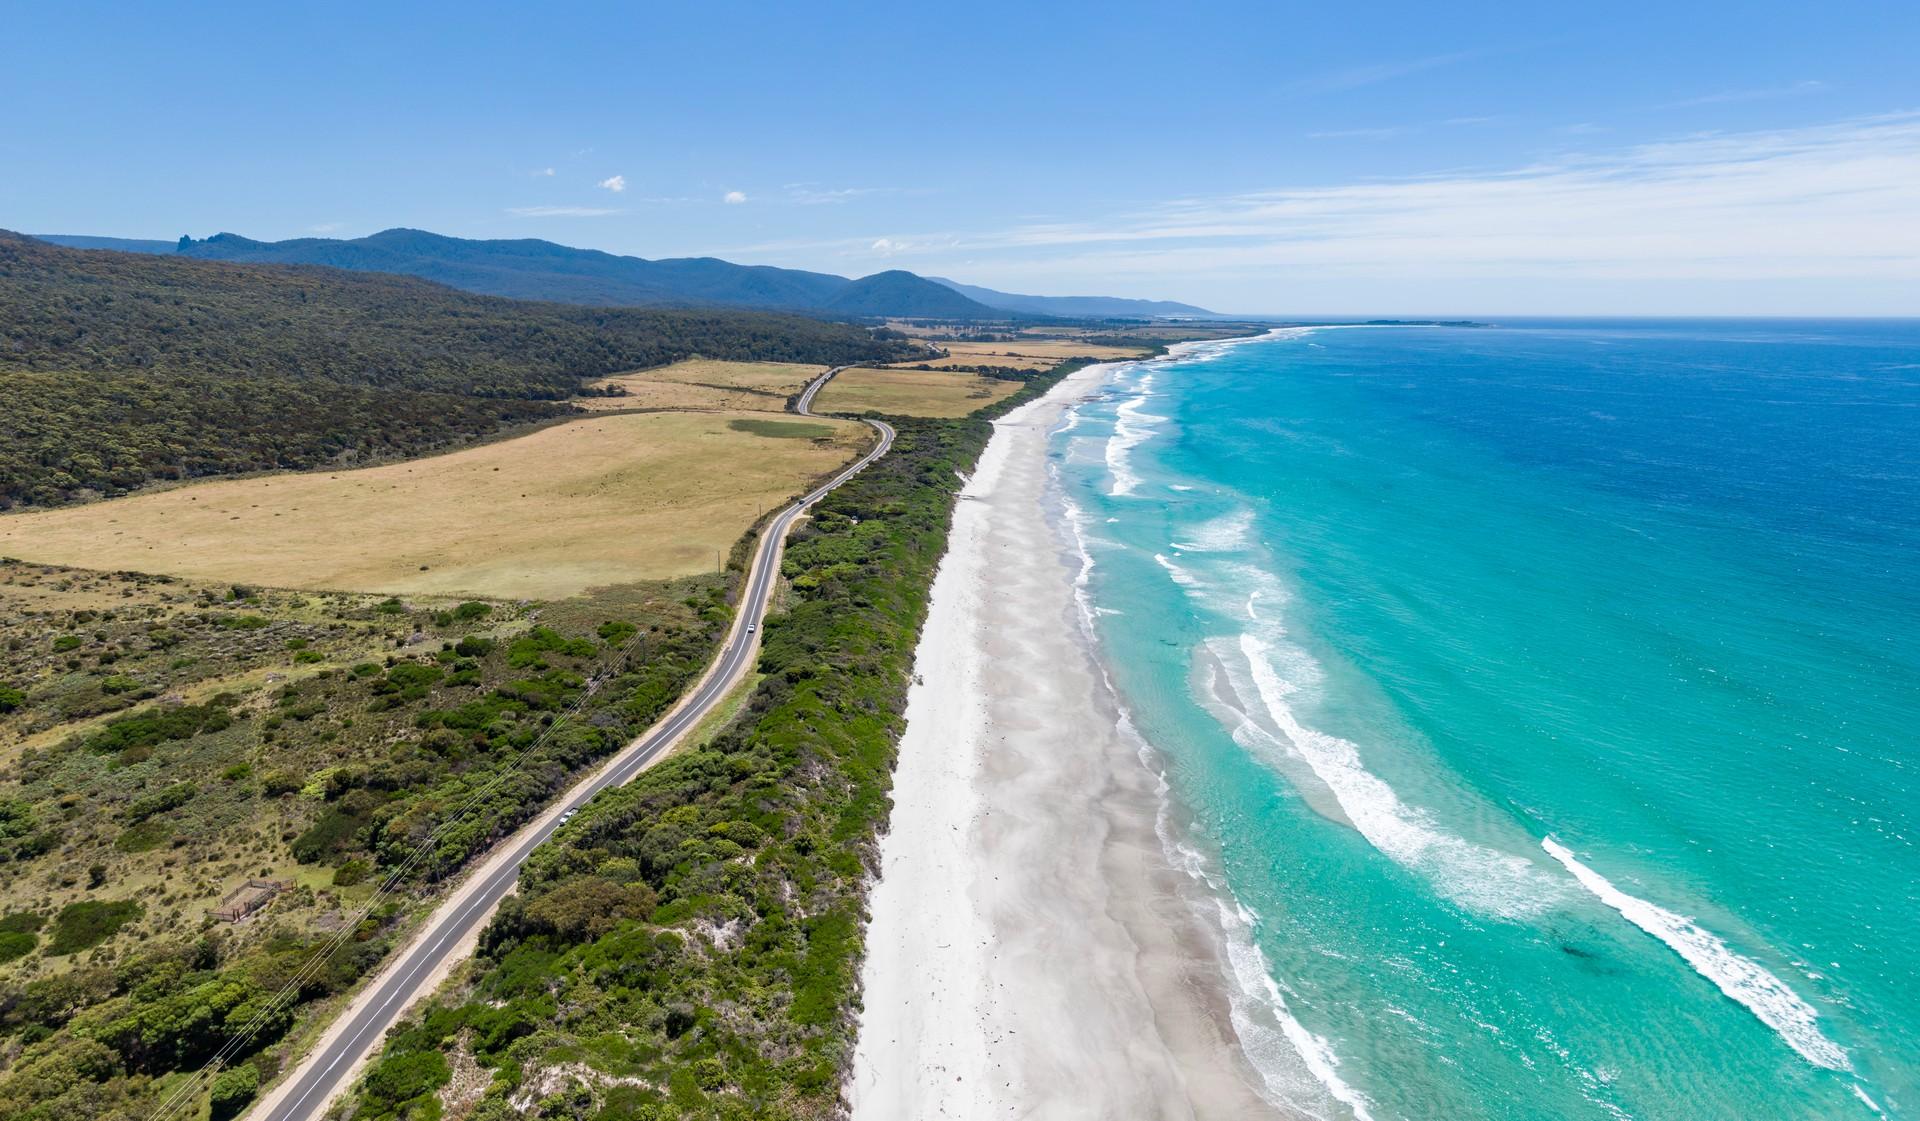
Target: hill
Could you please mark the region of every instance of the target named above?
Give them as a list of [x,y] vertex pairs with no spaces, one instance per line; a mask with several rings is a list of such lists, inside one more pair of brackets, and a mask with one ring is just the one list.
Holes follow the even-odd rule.
[[957,301],[948,298],[951,290],[909,273],[883,273],[860,280],[799,270],[741,265],[710,257],[653,260],[569,247],[535,239],[470,240],[407,229],[393,229],[353,240],[311,238],[266,243],[226,233],[199,240],[183,237],[174,250],[182,256],[247,263],[323,265],[336,268],[415,275],[475,293],[603,306],[673,307],[716,306],[854,315],[936,315],[955,318],[1001,318],[1004,314],[964,297]]
[[103,249],[137,253],[162,254],[174,252],[177,243],[160,240],[134,239],[81,235],[39,234],[33,236],[39,240],[70,248],[83,249]]
[[1007,293],[938,277],[928,279],[989,307],[1012,313],[1069,318],[1091,318],[1214,317],[1216,313],[1188,304],[1171,301],[1092,296],[1042,296]]
[[888,316],[963,319],[997,318],[1000,313],[948,288],[903,270],[890,270],[848,283],[827,305],[827,310],[840,314],[859,316]]
[[185,257],[69,249],[0,231],[0,509],[123,492],[154,480],[278,468],[301,468],[419,452],[489,434],[505,426],[563,414],[583,380],[693,356],[835,364],[903,358],[906,345],[876,341],[864,329],[802,317],[741,312],[616,309],[522,302],[460,292],[419,279],[321,268],[244,265]]

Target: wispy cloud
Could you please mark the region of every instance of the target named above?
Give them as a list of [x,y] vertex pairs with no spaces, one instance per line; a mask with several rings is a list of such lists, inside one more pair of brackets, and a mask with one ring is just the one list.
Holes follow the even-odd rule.
[[556,169],[552,166],[532,171],[531,175],[536,178],[545,177],[554,177],[556,174]]
[[1350,278],[1377,284],[1426,282],[1439,294],[1461,279],[1526,278],[1569,283],[1611,282],[1920,281],[1920,110],[1799,129],[1696,135],[1623,149],[1566,156],[1518,168],[1181,199],[1095,221],[1037,223],[973,234],[899,234],[812,244],[811,249],[856,257],[911,254],[916,267],[940,268],[965,258],[984,260],[1003,282],[1024,276],[1103,278],[1113,283],[1176,289],[1182,284],[1273,286],[1285,278]]
[[1315,131],[1305,134],[1310,139],[1364,139],[1373,140],[1394,138],[1403,134],[1406,130],[1398,126],[1385,127],[1359,128]]
[[597,186],[603,189],[616,193],[624,192],[628,184],[623,175],[616,174],[599,182]]
[[898,188],[880,187],[823,188],[816,184],[794,183],[785,185],[784,189],[791,201],[804,205],[822,205],[847,203],[860,198],[900,193]]
[[344,228],[345,223],[339,222],[325,222],[308,227],[309,231],[316,234],[327,234],[336,232]]
[[1820,92],[1826,88],[1823,82],[1816,80],[1803,80],[1781,86],[1722,91],[1672,102],[1662,107],[1673,108],[1761,101],[1809,95]]
[[737,190],[729,190],[722,195],[722,200],[725,204],[732,205],[739,205],[748,202],[748,197],[744,192]]
[[622,209],[578,206],[528,206],[507,208],[506,213],[518,217],[601,217],[622,213]]
[[1482,52],[1462,51],[1410,59],[1382,61],[1299,78],[1283,87],[1287,92],[1304,93],[1328,93],[1345,91],[1390,81],[1422,72],[1463,62],[1479,56]]

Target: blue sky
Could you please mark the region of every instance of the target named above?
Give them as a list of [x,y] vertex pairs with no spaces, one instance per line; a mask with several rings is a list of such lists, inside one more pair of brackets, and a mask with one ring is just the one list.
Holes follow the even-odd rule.
[[229,230],[260,238],[355,236],[402,224],[466,237],[534,237],[651,257],[701,254],[857,275],[896,266],[1017,291],[1173,297],[1228,311],[1312,314],[1920,314],[1920,5],[1906,3],[1065,5],[728,4],[336,5],[4,3],[10,52],[0,85],[0,227],[166,239]]

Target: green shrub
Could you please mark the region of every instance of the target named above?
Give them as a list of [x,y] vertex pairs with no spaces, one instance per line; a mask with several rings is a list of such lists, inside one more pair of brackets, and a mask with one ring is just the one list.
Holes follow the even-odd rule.
[[111,722],[100,732],[88,738],[84,745],[90,750],[104,754],[122,752],[138,747],[151,747],[163,742],[187,739],[202,733],[219,731],[231,726],[232,718],[225,707],[209,704],[149,708]]
[[27,699],[25,692],[15,688],[0,686],[0,714],[5,714],[13,712],[25,706]]
[[468,601],[461,604],[452,611],[453,618],[462,621],[473,621],[487,616],[491,610],[491,605],[482,602]]
[[56,652],[68,652],[79,648],[82,644],[82,640],[79,636],[71,635],[64,635],[55,639],[51,648]]
[[35,948],[38,942],[36,935],[21,931],[0,931],[0,963],[10,962],[25,956]]
[[213,1080],[210,1092],[210,1121],[228,1121],[239,1114],[258,1092],[259,1076],[255,1067],[248,1063],[222,1070]]
[[114,902],[84,901],[69,904],[56,916],[52,936],[45,952],[48,956],[61,956],[85,950],[104,942],[142,914],[142,905],[132,899]]
[[460,657],[475,658],[484,657],[494,649],[496,641],[487,637],[470,635],[461,638],[454,648],[454,652]]
[[263,792],[271,798],[299,792],[305,786],[305,778],[287,771],[278,771],[265,776],[262,785]]
[[614,620],[610,620],[601,624],[596,632],[601,639],[610,645],[616,646],[621,644],[637,632],[638,628],[630,622]]
[[132,823],[137,824],[149,818],[183,806],[193,799],[196,793],[194,784],[187,782],[179,782],[136,800],[127,809],[127,818]]

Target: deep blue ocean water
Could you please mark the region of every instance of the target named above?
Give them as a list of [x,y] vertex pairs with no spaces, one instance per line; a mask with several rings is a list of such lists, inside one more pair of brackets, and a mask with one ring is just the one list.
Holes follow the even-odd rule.
[[1053,438],[1060,493],[1090,561],[1084,592],[1103,660],[1173,793],[1167,838],[1211,886],[1233,939],[1241,1032],[1276,1095],[1324,1118],[1776,1119],[1920,1116],[1920,343],[1920,322],[1591,322],[1308,330],[1120,368]]

